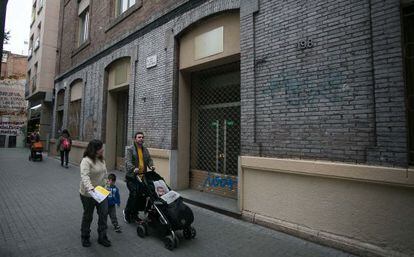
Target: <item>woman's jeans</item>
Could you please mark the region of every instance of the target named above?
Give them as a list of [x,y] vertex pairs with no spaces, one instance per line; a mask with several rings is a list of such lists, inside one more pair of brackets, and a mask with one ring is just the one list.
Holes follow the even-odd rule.
[[94,209],[96,206],[98,217],[98,234],[100,238],[106,236],[107,224],[108,206],[108,202],[107,198],[100,203],[96,201],[91,197],[87,197],[80,194],[80,198],[83,206],[83,210],[84,210],[82,219],[81,228],[81,238],[90,238],[90,226],[93,219],[93,215]]
[[68,163],[69,155],[69,150],[62,150],[64,151],[60,151],[61,162],[61,166],[65,165],[64,164],[64,162],[67,167]]

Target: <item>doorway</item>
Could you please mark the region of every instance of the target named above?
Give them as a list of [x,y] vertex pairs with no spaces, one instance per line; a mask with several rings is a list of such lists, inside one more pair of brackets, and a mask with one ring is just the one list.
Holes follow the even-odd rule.
[[116,152],[115,154],[116,158],[116,162],[115,166],[117,170],[123,170],[124,166],[125,148],[127,144],[127,139],[128,117],[128,91],[122,91],[117,94],[117,111],[116,120],[117,118],[116,127],[117,125],[116,132]]
[[107,105],[106,148],[106,152],[107,166],[112,169],[123,170],[124,166],[124,159],[125,149],[127,142],[128,111],[128,86],[126,89],[120,90],[114,90],[108,91]]
[[229,64],[198,72],[194,72],[191,76],[191,136],[190,143],[191,147],[190,162],[190,183],[192,188],[206,192],[213,193],[233,198],[237,198],[237,185],[238,157],[240,153],[240,62]]

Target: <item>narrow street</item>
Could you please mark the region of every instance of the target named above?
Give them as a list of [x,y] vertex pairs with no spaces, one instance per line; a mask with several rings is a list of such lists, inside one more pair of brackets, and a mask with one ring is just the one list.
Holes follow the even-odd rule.
[[68,169],[62,168],[57,160],[46,156],[42,162],[28,162],[29,153],[28,149],[0,149],[0,186],[1,190],[0,213],[0,256],[5,257],[14,256],[18,257],[29,256],[33,257],[62,256],[147,256],[220,256],[270,256],[290,256],[294,257],[307,256],[311,257],[324,256],[353,256],[346,253],[299,239],[276,231],[225,216],[191,205],[195,218],[194,227],[198,230],[196,239],[189,241],[182,239],[178,248],[173,251],[166,250],[161,239],[152,234],[144,239],[137,237],[135,224],[125,224],[122,220],[122,209],[125,205],[127,197],[127,191],[121,172],[115,172],[118,177],[117,184],[121,192],[121,206],[118,210],[118,218],[122,226],[123,233],[115,233],[110,225],[108,231],[108,236],[112,243],[112,247],[106,248],[98,244],[96,228],[97,216],[94,216],[91,237],[92,246],[88,248],[82,248],[80,240],[80,225],[82,209],[78,191],[79,183],[79,170],[77,166],[70,165]]

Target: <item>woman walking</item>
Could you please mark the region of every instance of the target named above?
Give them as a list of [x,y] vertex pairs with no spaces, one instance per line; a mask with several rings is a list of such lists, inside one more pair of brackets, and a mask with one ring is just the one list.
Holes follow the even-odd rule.
[[[62,133],[58,140],[57,145],[57,151],[61,152],[60,153],[61,161],[61,166],[68,168],[69,153],[71,149],[72,141],[72,140],[69,133],[67,129],[63,129]],[[65,167],[64,165],[65,163]]]
[[88,193],[94,190],[96,186],[100,186],[105,187],[107,174],[106,164],[103,158],[103,142],[97,139],[90,141],[84,153],[80,166],[80,173],[81,177],[80,186],[80,197],[83,207],[83,214],[81,226],[81,238],[82,246],[87,247],[91,246],[90,237],[90,227],[93,217],[94,208],[96,207],[98,216],[98,243],[106,247],[111,246],[111,242],[108,240],[106,232],[107,228],[108,202],[107,198],[100,203],[99,203]]

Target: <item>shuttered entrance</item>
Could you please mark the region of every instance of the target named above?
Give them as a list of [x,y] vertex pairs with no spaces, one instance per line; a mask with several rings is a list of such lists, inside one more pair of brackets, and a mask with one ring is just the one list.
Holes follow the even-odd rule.
[[191,187],[196,189],[214,193],[234,198],[237,198],[237,176],[238,158],[240,151],[240,63],[238,62],[192,74],[191,97]]

